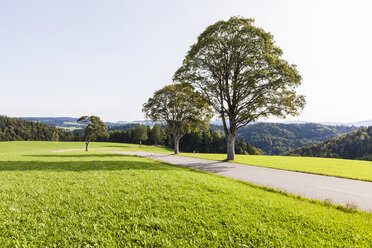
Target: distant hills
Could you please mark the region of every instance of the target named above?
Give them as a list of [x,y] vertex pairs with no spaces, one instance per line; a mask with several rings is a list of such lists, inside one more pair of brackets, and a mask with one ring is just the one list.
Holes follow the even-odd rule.
[[295,124],[269,123],[258,123],[249,125],[238,130],[237,134],[238,138],[243,138],[243,140],[256,147],[259,148],[269,155],[278,155],[291,150],[301,147],[327,140],[358,129],[356,126],[341,126],[325,125],[313,123]]
[[[78,118],[70,117],[18,117],[18,119],[21,119],[29,121],[34,121],[42,123],[48,125],[58,127],[63,129],[72,131],[76,129],[80,129],[82,128],[82,124],[76,123]],[[154,125],[154,123],[150,121],[137,121],[129,122],[123,121],[120,121],[116,122],[105,122],[105,124],[109,127],[120,126],[124,126],[128,124],[135,124],[150,125],[150,126]]]
[[19,119],[30,121],[38,122],[51,126],[59,127],[63,129],[72,131],[73,130],[77,129],[82,128],[82,125],[76,122],[78,118],[68,117],[19,117]]
[[[73,127],[80,128],[78,123],[76,123],[78,118],[68,117],[18,117],[16,118],[32,121],[37,121],[49,125],[53,126],[66,127]],[[298,121],[276,122],[260,122],[249,124],[251,125],[259,123],[265,123],[286,124],[305,124],[312,123],[325,125],[330,126],[328,125],[337,126],[354,126],[359,127],[372,126],[372,120],[364,120],[366,121],[350,122],[318,122]],[[109,122],[105,122],[107,126],[115,126],[131,124],[137,124],[151,126],[157,124],[149,120],[138,120],[134,121],[125,121]],[[220,126],[222,126],[222,120],[211,120],[209,124]]]
[[367,121],[350,122],[344,122],[346,123],[338,122],[323,122],[320,124],[329,125],[339,125],[350,126],[365,127],[372,126],[372,120],[365,120]]
[[289,152],[285,153],[285,155],[297,155],[311,157],[318,157],[341,158],[347,159],[372,160],[372,126],[366,127],[360,129],[326,141],[319,143],[296,149]]

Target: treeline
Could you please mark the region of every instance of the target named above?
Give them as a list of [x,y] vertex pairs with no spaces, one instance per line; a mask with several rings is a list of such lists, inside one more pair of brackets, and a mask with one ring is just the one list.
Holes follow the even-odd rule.
[[299,156],[316,157],[340,158],[347,159],[368,160],[372,161],[372,125],[346,134],[340,137],[333,138],[329,140],[319,143],[293,150],[284,154],[285,155]]
[[357,127],[343,126],[335,126],[318,124],[314,123],[296,124],[266,123],[255,123],[242,128],[237,131],[237,136],[250,144],[263,150],[266,154],[273,155],[278,155],[294,149],[327,140],[358,129]]
[[39,141],[69,141],[78,140],[80,137],[74,137],[73,133],[51,126],[46,125],[38,122],[30,121],[23,120],[0,115],[0,141],[32,141],[30,140]]
[[119,125],[113,126],[108,126],[108,131],[119,131],[133,129],[137,126],[141,124],[134,123],[130,123],[128,124]]
[[[265,123],[255,123],[242,128],[237,131],[238,143],[241,139],[252,146],[260,149],[267,154],[272,155],[278,155],[291,150],[301,147],[306,146],[324,141],[358,129],[357,127],[351,126],[339,126],[325,125],[313,123],[297,124]],[[223,134],[222,126],[216,125],[210,125],[210,129],[209,134],[203,133],[202,131],[188,134],[180,140],[180,150],[187,151],[199,150],[205,152],[211,151],[224,153],[226,150],[225,142],[221,142],[222,145],[216,141],[220,140],[214,132],[218,130],[222,138],[224,138]],[[140,124],[124,124],[124,125],[109,127],[109,131],[127,131],[134,128]],[[126,134],[116,133],[111,135],[114,142],[122,142],[119,140],[125,140],[128,142],[135,142]],[[215,140],[213,149],[209,147],[211,143],[208,141],[210,136]],[[170,147],[173,146],[171,142],[165,141],[166,145]],[[144,143],[152,144],[151,139]],[[73,132],[83,132],[77,130]],[[122,136],[125,138],[117,138]],[[207,140],[202,142],[199,140]]]
[[[106,142],[133,143],[140,143],[139,137],[142,137],[141,143],[148,145],[156,145],[160,144],[169,147],[173,147],[173,140],[171,135],[167,134],[166,129],[157,125],[153,127],[139,125],[132,129],[116,131],[110,131],[106,134],[97,137],[97,141]],[[181,152],[215,153],[226,153],[226,137],[222,135],[220,130],[211,130],[199,129],[198,131],[187,134],[180,140],[180,148]],[[236,154],[265,154],[262,150],[252,146],[241,139],[236,142]],[[144,127],[145,129],[145,135],[139,133]]]

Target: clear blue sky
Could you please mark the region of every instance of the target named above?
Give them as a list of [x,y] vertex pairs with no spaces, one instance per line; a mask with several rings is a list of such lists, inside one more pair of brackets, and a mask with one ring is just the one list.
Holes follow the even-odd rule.
[[204,29],[215,22],[236,15],[256,19],[256,24],[274,35],[277,45],[283,49],[285,59],[297,66],[304,79],[299,92],[306,95],[308,104],[301,115],[289,120],[324,121],[354,121],[372,119],[372,84],[371,80],[372,62],[372,17],[370,13],[372,6],[368,1],[264,1],[234,0],[218,1],[214,0],[154,1],[96,1],[92,0],[36,1],[0,0],[0,114],[11,116],[70,116],[77,117],[87,114],[99,115],[106,121],[145,119],[141,111],[142,105],[156,90],[171,82],[172,75],[180,65],[187,51]]

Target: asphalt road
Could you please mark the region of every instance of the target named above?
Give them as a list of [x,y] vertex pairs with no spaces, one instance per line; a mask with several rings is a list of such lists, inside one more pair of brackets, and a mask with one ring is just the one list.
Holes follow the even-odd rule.
[[313,199],[330,201],[335,204],[347,205],[354,204],[358,209],[372,212],[372,183],[368,182],[304,173],[255,166],[210,160],[188,157],[137,151],[118,151],[116,153],[135,155],[143,157],[147,157],[163,161],[172,164],[180,166],[189,167],[236,179],[258,185],[267,186],[276,189],[308,198]]

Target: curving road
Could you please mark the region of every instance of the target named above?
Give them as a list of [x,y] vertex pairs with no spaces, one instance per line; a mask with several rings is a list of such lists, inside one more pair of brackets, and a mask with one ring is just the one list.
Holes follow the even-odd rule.
[[155,153],[135,151],[117,151],[113,153],[118,153],[152,158],[176,165],[180,166],[189,167],[236,179],[258,185],[266,186],[290,193],[313,199],[330,201],[335,204],[340,204],[345,206],[350,204],[355,206],[359,209],[372,212],[372,183],[368,182],[318,175],[254,166],[195,158]]

